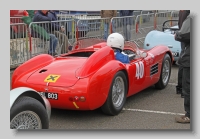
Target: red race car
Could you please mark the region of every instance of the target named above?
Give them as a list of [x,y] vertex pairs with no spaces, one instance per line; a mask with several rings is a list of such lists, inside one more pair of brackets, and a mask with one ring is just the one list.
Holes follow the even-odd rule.
[[[124,64],[117,60],[115,58],[113,50],[108,46],[106,46],[106,42],[101,42],[93,45],[94,40],[80,40],[71,52],[54,57],[47,54],[42,54],[34,57],[17,68],[14,72],[12,78],[12,89],[19,87],[27,87],[32,88],[44,95],[49,101],[52,108],[79,110],[93,110],[99,108],[101,108],[104,113],[110,115],[116,115],[120,113],[125,103],[126,98],[139,92],[153,85],[159,89],[164,89],[168,84],[171,73],[171,67],[173,60],[172,54],[168,47],[164,46],[156,46],[149,50],[139,49],[134,43],[128,42],[125,43],[125,48],[123,52],[129,56],[130,60],[130,64]],[[88,43],[91,46],[85,47]]]

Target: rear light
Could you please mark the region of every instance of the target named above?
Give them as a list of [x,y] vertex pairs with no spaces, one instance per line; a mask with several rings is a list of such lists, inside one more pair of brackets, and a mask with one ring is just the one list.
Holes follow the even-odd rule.
[[83,102],[87,99],[83,96],[81,96],[80,98],[79,96],[79,101]]
[[79,97],[75,96],[74,99],[74,101],[77,101],[75,102],[79,101]]
[[75,96],[73,97],[69,97],[69,101],[77,102],[82,101],[80,102],[85,102],[86,100],[87,99],[83,96],[77,97],[79,96]]

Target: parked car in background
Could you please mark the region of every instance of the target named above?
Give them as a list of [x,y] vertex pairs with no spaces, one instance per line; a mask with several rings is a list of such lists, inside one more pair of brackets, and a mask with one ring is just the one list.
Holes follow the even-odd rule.
[[175,40],[174,37],[174,35],[175,31],[179,29],[177,25],[170,27],[167,24],[167,23],[172,22],[178,22],[178,20],[168,20],[164,22],[163,25],[162,31],[154,30],[149,32],[146,36],[144,41],[144,45],[143,48],[146,49],[151,49],[156,46],[160,45],[164,45],[168,47],[171,51],[173,55],[174,61],[174,62],[178,60],[179,56],[180,56],[181,48],[180,42]]
[[26,28],[25,30],[26,26],[21,19],[23,16],[27,16],[29,15],[27,11],[25,10],[10,10],[10,39],[19,38],[23,37],[26,30]]

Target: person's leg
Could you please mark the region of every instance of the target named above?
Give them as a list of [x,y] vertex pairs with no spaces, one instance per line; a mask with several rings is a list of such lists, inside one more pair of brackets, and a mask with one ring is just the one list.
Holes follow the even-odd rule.
[[186,112],[185,116],[189,117],[190,119],[190,68],[183,68],[183,73],[182,86],[182,90],[184,97],[184,108]]
[[67,35],[64,34],[64,33],[57,31],[54,32],[54,33],[59,40],[59,44],[62,46],[61,53],[67,53],[68,51],[68,39]]
[[[113,34],[116,30],[116,21],[114,19],[112,22],[112,32]],[[110,24],[109,25],[110,27]]]
[[58,42],[58,40],[54,34],[49,34],[50,36],[50,43],[49,54],[54,55],[55,54],[55,50]]
[[47,53],[52,54],[53,52],[53,34],[49,34],[50,38],[49,42],[50,40],[49,52]]
[[130,41],[131,39],[131,25],[127,25],[127,29],[126,27],[127,31],[127,41]]
[[181,97],[185,97],[184,96],[182,92],[182,78],[183,72],[183,68],[180,64],[179,66],[178,73],[178,82],[176,88],[176,92],[177,94],[181,94]]
[[181,116],[175,117],[176,122],[181,123],[190,123],[190,68],[183,68],[182,84],[182,90],[184,97],[184,108],[185,112],[186,112],[184,116]]
[[61,40],[60,38],[60,43],[62,46],[61,53],[67,53],[68,51],[68,38],[65,34],[60,32]]
[[126,23],[126,19],[123,18],[122,22],[123,30],[124,38],[126,41],[127,35],[127,30]]
[[103,39],[106,40],[107,40],[108,34],[108,23],[104,23],[104,35]]
[[53,47],[53,52],[56,53],[55,51],[58,43],[58,40],[54,34]]

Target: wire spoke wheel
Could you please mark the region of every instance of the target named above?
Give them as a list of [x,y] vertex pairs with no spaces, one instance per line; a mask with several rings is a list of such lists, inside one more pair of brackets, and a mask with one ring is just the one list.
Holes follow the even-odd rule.
[[124,82],[122,78],[121,77],[117,77],[115,80],[113,85],[112,96],[113,105],[116,107],[122,106],[121,105],[123,101],[125,89]]
[[169,76],[170,72],[169,74],[170,68],[170,64],[168,60],[165,60],[163,67],[162,75],[163,83],[166,84],[168,80]]
[[13,105],[10,110],[10,129],[48,129],[49,127],[49,121],[48,114],[43,104],[38,100],[34,98],[27,96],[22,96],[17,99]]
[[115,75],[112,81],[109,91],[108,96],[106,101],[101,108],[104,113],[110,115],[114,116],[115,115],[119,114],[123,108],[124,105],[126,101],[127,87],[127,79],[125,73],[122,71],[118,71]]
[[17,115],[11,120],[10,127],[12,129],[42,129],[42,124],[40,119],[38,115],[35,113],[31,111],[24,111],[22,112]]
[[172,62],[170,57],[169,54],[166,54],[164,57],[162,64],[160,76],[159,80],[155,85],[156,88],[159,89],[164,89],[168,84],[170,78],[171,72],[171,62]]

